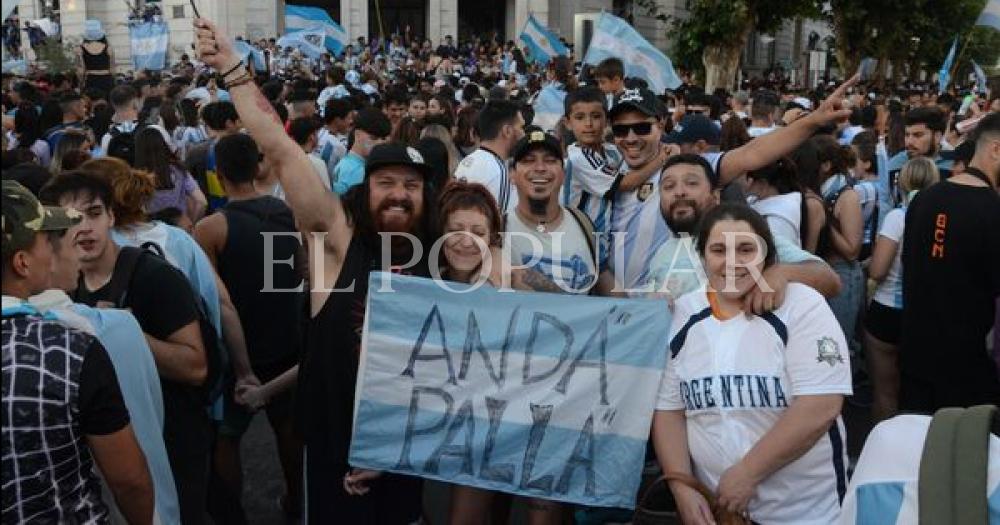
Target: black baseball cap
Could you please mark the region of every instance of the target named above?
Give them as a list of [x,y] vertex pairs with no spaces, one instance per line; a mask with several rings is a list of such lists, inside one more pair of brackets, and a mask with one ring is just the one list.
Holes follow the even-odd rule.
[[647,116],[659,118],[665,113],[663,104],[650,90],[642,88],[637,88],[633,89],[626,89],[614,98],[612,106],[608,116],[613,120],[617,115],[626,110],[635,110]]
[[376,145],[371,151],[365,163],[365,177],[369,176],[376,170],[389,166],[405,166],[415,168],[426,180],[432,176],[432,169],[424,160],[418,150],[403,143],[394,142]]
[[720,141],[721,130],[707,116],[699,114],[692,114],[684,117],[680,123],[665,139],[666,143],[681,144],[692,144],[700,140],[704,140],[707,144],[714,145],[718,145]]
[[545,149],[552,153],[559,158],[563,158],[562,149],[558,140],[553,136],[543,131],[539,128],[533,126],[526,129],[525,135],[515,145],[513,149],[513,160],[515,164],[530,152],[538,148]]

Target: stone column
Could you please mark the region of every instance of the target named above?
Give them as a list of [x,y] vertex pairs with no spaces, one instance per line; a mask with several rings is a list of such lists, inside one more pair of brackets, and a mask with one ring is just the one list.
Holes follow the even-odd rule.
[[340,0],[341,10],[341,24],[345,29],[350,39],[354,44],[359,36],[366,37],[366,42],[368,39],[368,27],[369,25],[368,0]]

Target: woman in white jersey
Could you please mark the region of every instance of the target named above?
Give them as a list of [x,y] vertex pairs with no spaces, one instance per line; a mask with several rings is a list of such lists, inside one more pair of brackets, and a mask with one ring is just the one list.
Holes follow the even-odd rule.
[[[762,316],[745,316],[742,311],[743,297],[753,289],[756,277],[775,261],[774,243],[764,218],[742,204],[722,204],[706,214],[699,227],[697,249],[703,259],[708,283],[676,301],[669,346],[670,355],[660,388],[653,426],[653,442],[663,471],[692,474],[717,494],[721,507],[747,515],[756,523],[830,524],[837,519],[846,487],[846,456],[843,425],[839,417],[844,396],[852,393],[849,357],[843,333],[824,298],[808,286],[790,283],[782,307]],[[682,483],[669,483],[685,524],[713,523],[708,504],[700,494]]]
[[864,343],[873,389],[872,417],[877,422],[893,416],[897,410],[899,386],[898,347],[901,337],[901,324],[903,303],[901,254],[907,205],[918,192],[936,183],[940,177],[935,163],[924,156],[909,160],[903,167],[897,183],[904,198],[904,207],[891,210],[886,216],[878,234],[868,268],[869,278],[878,284],[864,319]]

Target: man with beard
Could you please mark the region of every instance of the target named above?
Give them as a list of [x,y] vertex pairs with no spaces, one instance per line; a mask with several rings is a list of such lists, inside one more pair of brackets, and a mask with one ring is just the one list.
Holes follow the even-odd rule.
[[[666,295],[672,301],[697,288],[704,282],[705,277],[692,235],[702,217],[720,203],[718,180],[707,160],[696,154],[682,154],[669,158],[662,172],[659,189],[659,211],[663,221],[676,235],[661,245],[650,261],[650,278],[647,284],[649,292]],[[762,272],[763,282],[758,280],[756,290],[748,296],[745,308],[748,312],[760,313],[772,310],[781,304],[787,282],[798,282],[809,285],[826,296],[836,294],[839,288],[837,276],[825,262],[780,237],[774,237],[778,263]]]
[[307,155],[285,133],[281,122],[232,47],[232,41],[207,20],[195,19],[199,57],[215,70],[229,72],[224,79],[242,120],[266,157],[270,158],[301,230],[313,234],[308,243],[310,267],[310,318],[307,323],[304,355],[300,365],[296,415],[305,444],[306,506],[308,523],[412,523],[420,518],[421,481],[389,474],[374,481],[365,496],[349,496],[341,484],[350,470],[347,462],[353,418],[354,394],[370,272],[382,270],[427,275],[423,254],[409,240],[426,241],[431,230],[430,187],[424,181],[431,171],[417,151],[399,143],[374,146],[366,162],[364,179],[343,202],[336,194],[326,191],[313,173]]
[[900,410],[932,413],[942,407],[1000,403],[1000,381],[997,368],[986,348],[987,335],[993,323],[1000,286],[1000,200],[996,192],[1000,182],[1000,113],[992,113],[983,119],[969,139],[976,144],[975,154],[965,171],[920,192],[908,205],[902,250],[903,287],[902,348],[900,352]]
[[605,296],[613,281],[604,264],[602,250],[593,234],[594,225],[582,211],[564,207],[559,204],[559,196],[565,177],[562,150],[557,139],[534,126],[513,148],[514,170],[513,182],[521,198],[510,214],[505,214],[506,246],[512,266],[534,270],[525,273],[525,282],[537,290],[561,293],[588,294],[592,289]]
[[[610,262],[615,278],[617,292],[627,292],[647,280],[651,255],[673,235],[661,217],[656,201],[648,198],[659,184],[658,170],[654,170],[654,174],[645,185],[641,186],[632,194],[616,195],[613,216],[613,248]],[[718,176],[717,187],[724,187],[744,173],[762,168],[790,153],[823,126],[847,118],[852,111],[842,108],[845,91],[856,82],[858,78],[853,78],[839,87],[814,111],[789,125],[756,138],[742,147],[726,152],[703,151],[700,156],[707,161],[712,173]],[[650,91],[643,89],[627,89],[617,98],[610,114],[615,142],[625,159],[621,170],[626,172],[643,168],[650,162],[656,162],[662,130],[662,106]]]
[[905,128],[904,143],[905,149],[888,160],[889,184],[890,195],[895,195],[895,203],[902,203],[902,196],[897,194],[897,183],[900,171],[905,163],[912,158],[921,157],[931,158],[937,166],[942,180],[951,176],[952,161],[941,158],[940,151],[941,140],[946,128],[946,123],[944,116],[938,108],[933,106],[912,109],[906,113],[904,120]]

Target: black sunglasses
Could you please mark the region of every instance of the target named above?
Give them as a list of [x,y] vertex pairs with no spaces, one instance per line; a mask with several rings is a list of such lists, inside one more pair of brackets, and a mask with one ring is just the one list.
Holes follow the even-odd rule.
[[628,136],[630,130],[639,136],[644,136],[651,133],[653,124],[650,122],[638,122],[640,123],[628,124],[618,124],[612,125],[612,132],[615,137],[624,138]]

